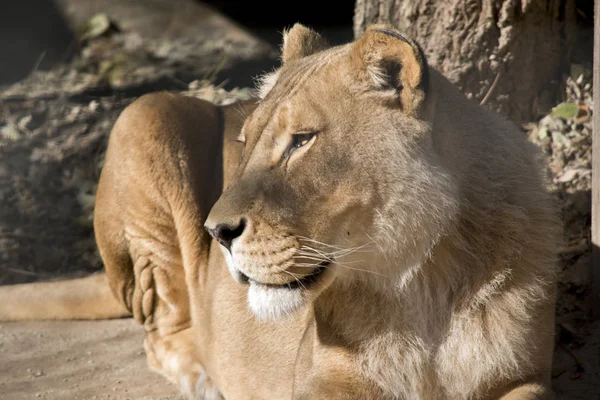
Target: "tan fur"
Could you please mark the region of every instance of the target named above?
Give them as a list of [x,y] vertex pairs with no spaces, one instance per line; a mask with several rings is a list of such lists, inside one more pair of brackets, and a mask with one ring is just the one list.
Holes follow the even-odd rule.
[[[114,294],[147,329],[145,347],[150,365],[179,385],[190,398],[271,399],[549,399],[553,333],[557,225],[550,199],[544,190],[535,150],[514,125],[470,102],[436,71],[428,67],[418,46],[387,26],[373,26],[357,42],[329,49],[317,34],[297,24],[285,35],[283,65],[267,82],[259,102],[219,108],[198,100],[167,94],[146,95],[127,108],[113,129],[99,187],[95,218],[97,240]],[[284,286],[319,270],[326,264],[323,274],[292,289]],[[209,239],[203,225],[223,243],[231,236],[230,250]]]
[[100,319],[124,317],[131,314],[115,298],[109,288],[106,276],[104,273],[91,275],[85,278],[62,281],[39,282],[28,284],[23,284],[0,287],[0,321],[6,321],[52,319]]

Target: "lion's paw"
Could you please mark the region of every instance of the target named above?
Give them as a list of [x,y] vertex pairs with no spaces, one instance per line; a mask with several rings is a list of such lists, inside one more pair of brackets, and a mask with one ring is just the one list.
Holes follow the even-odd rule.
[[180,391],[190,400],[222,400],[223,398],[221,394],[204,372],[203,372],[196,376],[181,376],[179,385],[180,387]]

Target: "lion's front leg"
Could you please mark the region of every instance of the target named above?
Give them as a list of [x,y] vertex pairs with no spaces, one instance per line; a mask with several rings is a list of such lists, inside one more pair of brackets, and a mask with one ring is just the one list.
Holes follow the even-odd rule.
[[178,332],[162,336],[156,331],[147,333],[144,341],[144,345],[149,365],[179,387],[180,391],[190,400],[213,400],[222,399],[220,393],[207,376],[196,354],[196,348],[191,327]]
[[199,400],[204,399],[209,400],[221,398],[219,391],[211,383],[206,375],[197,355],[194,337],[189,314],[189,301],[183,269],[173,263],[165,267],[156,262],[150,254],[139,255],[134,265],[136,284],[133,295],[133,313],[137,320],[142,323],[146,331],[144,345],[148,363],[151,368],[164,376],[179,387],[181,392],[189,399]]

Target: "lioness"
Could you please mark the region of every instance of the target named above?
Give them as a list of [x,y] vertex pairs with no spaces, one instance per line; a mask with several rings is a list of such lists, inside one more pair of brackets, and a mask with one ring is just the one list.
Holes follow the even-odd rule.
[[[436,71],[428,67],[419,47],[389,26],[373,25],[357,41],[331,49],[320,35],[299,24],[284,34],[281,68],[263,80],[259,102],[220,108],[195,99],[162,93],[142,96],[122,113],[112,132],[97,195],[94,230],[113,294],[146,329],[145,347],[149,364],[178,385],[190,398],[267,399],[551,399],[550,376],[553,341],[557,223],[533,148],[514,125],[470,102]],[[46,309],[36,309],[30,285],[3,289],[3,317],[17,319],[50,315],[57,318],[106,317],[124,313],[100,286],[103,276],[84,279],[79,292],[75,284],[40,284],[35,292]],[[240,113],[248,114],[242,127]]]

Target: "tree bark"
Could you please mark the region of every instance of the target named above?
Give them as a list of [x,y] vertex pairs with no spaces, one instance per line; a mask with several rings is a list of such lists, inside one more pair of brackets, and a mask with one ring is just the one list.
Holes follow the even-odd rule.
[[592,242],[593,265],[592,278],[592,308],[593,316],[600,321],[600,157],[597,156],[600,152],[600,101],[598,96],[600,89],[600,0],[595,0],[594,27],[593,75],[593,93],[595,97],[593,113],[592,152],[596,156],[592,157]]
[[566,67],[570,48],[571,28],[574,24],[575,12],[574,0],[356,0],[353,31],[356,37],[360,36],[367,26],[374,23],[389,23],[420,43],[430,63],[454,83],[470,98],[506,115],[517,122],[529,121],[547,112],[556,99],[561,73]]

